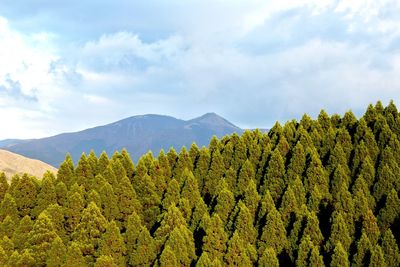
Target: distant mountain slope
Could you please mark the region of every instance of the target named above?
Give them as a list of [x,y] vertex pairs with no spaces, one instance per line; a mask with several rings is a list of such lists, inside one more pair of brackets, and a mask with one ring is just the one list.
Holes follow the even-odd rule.
[[5,172],[5,173],[9,179],[13,175],[19,173],[19,174],[26,173],[33,175],[39,178],[41,178],[46,171],[49,170],[53,172],[58,171],[55,168],[41,161],[28,158],[8,151],[0,149],[0,171]]
[[174,118],[169,116],[155,115],[149,115],[135,116],[128,118],[106,125],[88,129],[79,132],[71,133],[66,133],[42,139],[30,140],[26,142],[18,142],[13,145],[3,146],[4,149],[32,158],[39,159],[54,166],[58,166],[64,160],[66,152],[70,153],[75,161],[78,160],[83,151],[87,153],[92,149],[98,154],[105,150],[110,156],[117,150],[126,148],[135,161],[142,155],[150,150],[157,155],[161,149],[168,150],[171,146],[178,150],[183,146],[189,146],[194,142],[200,146],[208,144],[212,136],[215,135],[219,137],[236,132],[240,134],[243,130],[221,117],[214,113],[208,113],[200,117],[187,121]]

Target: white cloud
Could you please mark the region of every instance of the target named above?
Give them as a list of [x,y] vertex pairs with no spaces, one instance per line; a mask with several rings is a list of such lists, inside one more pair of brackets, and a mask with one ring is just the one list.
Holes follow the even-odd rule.
[[[44,31],[23,33],[12,28],[6,19],[0,17],[0,87],[11,88],[7,82],[7,78],[20,84],[22,94],[38,98],[37,103],[32,103],[0,94],[0,116],[13,112],[8,118],[12,129],[7,132],[0,133],[0,138],[21,136],[28,137],[48,135],[63,131],[72,131],[109,122],[131,115],[147,113],[160,113],[173,115],[182,118],[188,118],[210,111],[215,111],[243,126],[256,127],[269,127],[276,120],[299,118],[304,111],[316,115],[322,107],[331,112],[343,112],[352,107],[358,114],[370,102],[374,102],[379,98],[386,101],[391,98],[400,101],[400,56],[394,42],[400,36],[399,15],[390,13],[390,7],[398,4],[387,1],[293,1],[237,1],[219,1],[211,7],[209,2],[184,9],[177,14],[169,9],[177,24],[162,37],[146,38],[134,29],[105,33],[86,41],[79,41],[59,44],[57,41],[62,32],[56,34]],[[205,19],[208,10],[211,14]],[[149,22],[142,18],[142,23]]]

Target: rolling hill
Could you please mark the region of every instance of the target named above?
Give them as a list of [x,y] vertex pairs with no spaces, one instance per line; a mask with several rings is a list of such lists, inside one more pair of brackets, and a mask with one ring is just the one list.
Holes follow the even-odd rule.
[[105,150],[109,155],[113,154],[116,150],[127,149],[135,162],[142,154],[151,150],[156,155],[161,149],[168,150],[171,146],[178,150],[183,146],[189,146],[194,142],[200,146],[207,145],[213,135],[219,137],[236,132],[240,134],[243,130],[221,117],[214,113],[207,113],[200,117],[190,120],[181,120],[173,117],[160,115],[144,115],[131,117],[106,125],[71,133],[65,133],[46,138],[31,140],[10,140],[0,141],[0,147],[9,151],[40,160],[57,167],[64,160],[66,153],[70,153],[75,162],[78,160],[82,152],[88,153],[92,149],[98,154]]
[[9,179],[13,174],[18,174],[27,173],[33,175],[39,178],[41,178],[44,173],[48,170],[54,172],[58,170],[52,166],[41,161],[28,158],[8,151],[0,149],[0,171],[2,171],[6,174]]

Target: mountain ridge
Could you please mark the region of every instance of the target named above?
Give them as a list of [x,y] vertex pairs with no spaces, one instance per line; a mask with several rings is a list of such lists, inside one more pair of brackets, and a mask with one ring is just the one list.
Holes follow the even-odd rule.
[[[135,161],[142,155],[150,150],[157,154],[162,149],[167,150],[173,147],[178,150],[183,146],[189,146],[194,142],[200,146],[207,145],[213,135],[219,137],[236,132],[240,134],[244,130],[215,113],[211,112],[189,120],[178,119],[168,115],[150,114],[131,116],[114,122],[89,128],[75,132],[67,132],[48,137],[28,140],[17,140],[14,145],[10,142],[0,141],[0,148],[32,158],[41,160],[53,166],[58,167],[65,157],[67,153],[71,154],[75,163],[83,152],[88,153],[92,149],[98,154],[104,151],[111,155],[114,151],[126,148],[132,156]],[[7,143],[7,146],[3,146],[2,142]]]

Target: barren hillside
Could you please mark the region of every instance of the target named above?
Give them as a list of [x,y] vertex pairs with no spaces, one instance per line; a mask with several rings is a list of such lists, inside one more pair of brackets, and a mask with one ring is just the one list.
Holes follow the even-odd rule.
[[41,161],[32,159],[4,150],[0,150],[0,171],[4,171],[8,178],[17,173],[27,173],[35,176],[41,178],[44,173],[48,170],[55,172],[57,171],[57,169]]

